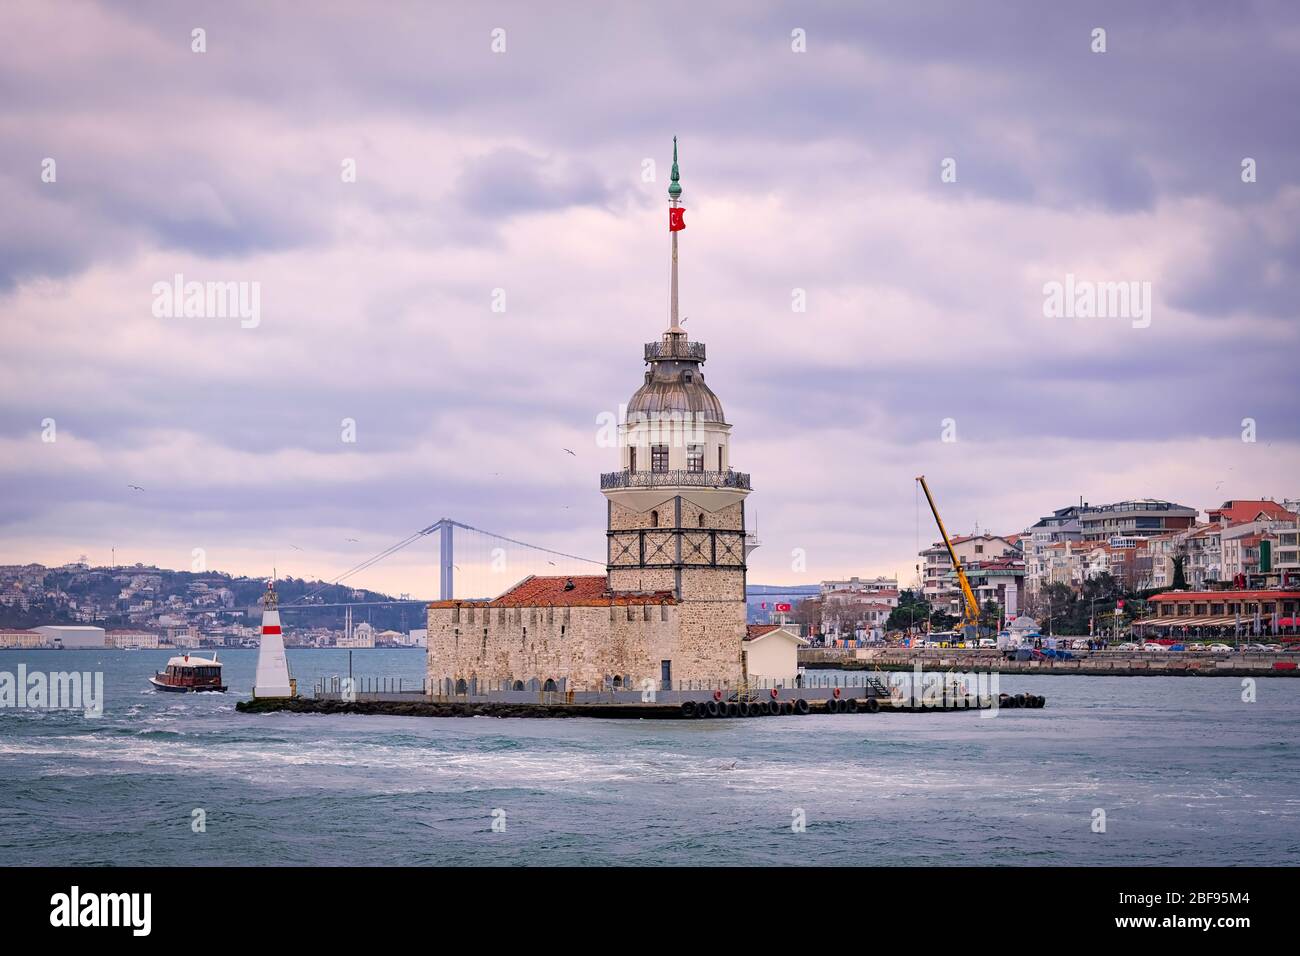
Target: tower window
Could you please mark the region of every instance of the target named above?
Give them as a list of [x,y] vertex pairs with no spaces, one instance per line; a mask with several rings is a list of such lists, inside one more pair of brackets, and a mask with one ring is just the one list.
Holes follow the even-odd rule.
[[652,527],[659,527],[659,514],[657,510],[653,510],[651,513],[651,521]]
[[690,371],[685,371],[683,377],[684,381],[687,385],[693,383],[693,373]]
[[719,446],[717,455],[718,461],[718,471],[720,472],[724,470],[723,465],[723,448]]
[[698,526],[702,529],[705,525],[705,517],[702,511],[698,516]]
[[691,444],[687,446],[687,470],[690,472],[703,472],[704,468],[704,446],[700,444]]
[[652,453],[652,472],[657,473],[665,473],[668,471],[669,457],[669,452],[668,445],[653,445],[651,449]]
[[632,472],[636,472],[637,468],[636,455],[636,447],[632,445],[629,449],[629,470]]

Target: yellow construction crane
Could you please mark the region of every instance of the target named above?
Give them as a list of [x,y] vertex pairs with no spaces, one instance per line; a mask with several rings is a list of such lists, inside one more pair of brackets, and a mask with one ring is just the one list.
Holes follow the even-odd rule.
[[934,499],[923,475],[916,478],[924,492],[957,576],[964,598],[964,608],[962,624],[963,635],[968,642],[977,640],[980,614],[978,603],[964,570],[950,540],[936,507]]

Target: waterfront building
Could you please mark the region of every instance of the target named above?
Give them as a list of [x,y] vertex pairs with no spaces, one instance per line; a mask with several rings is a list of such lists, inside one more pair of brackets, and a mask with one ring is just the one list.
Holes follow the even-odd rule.
[[347,629],[337,638],[336,646],[340,648],[361,649],[368,649],[376,647],[376,636],[373,626],[368,622],[362,622],[354,627]]
[[1297,515],[1283,505],[1268,499],[1245,500],[1241,499],[1232,499],[1224,502],[1219,508],[1207,510],[1208,522],[1229,526],[1259,521],[1270,521],[1293,522],[1297,521]]
[[105,646],[120,649],[130,648],[149,649],[156,649],[160,646],[162,639],[158,633],[150,631],[138,630],[119,629],[107,631],[105,637]]
[[1106,542],[1117,536],[1130,537],[1150,537],[1169,531],[1191,528],[1196,520],[1199,510],[1166,501],[1151,499],[1138,499],[1099,506],[1083,505],[1078,514],[1079,527],[1082,540]]
[[[922,562],[922,594],[935,610],[960,615],[963,598],[947,548],[941,541],[920,552]],[[1021,553],[1018,543],[1019,536],[1002,536],[987,534],[952,537],[951,542],[954,551],[968,573],[973,564],[1008,558],[1020,559]]]
[[1033,525],[1026,529],[1021,538],[1021,547],[1025,565],[1025,585],[1026,597],[1031,600],[1035,599],[1043,587],[1048,583],[1048,546],[1055,544],[1080,541],[1082,537],[1078,519],[1082,505],[1072,506],[1055,510],[1052,515],[1042,517]]
[[598,576],[529,577],[491,601],[437,600],[428,609],[428,676],[432,686],[461,691],[487,684],[579,690],[616,686],[672,685],[676,682],[733,683],[742,679],[746,630],[746,560],[756,541],[746,533],[745,500],[750,492],[749,475],[733,470],[729,446],[731,430],[719,398],[704,381],[705,345],[689,340],[678,313],[678,233],[685,228],[675,144],[668,203],[671,260],[668,327],[659,340],[644,345],[645,377],[629,401],[618,435],[619,470],[601,475],[600,487],[607,500],[606,573]]
[[789,683],[798,675],[797,653],[799,648],[808,646],[810,642],[798,635],[793,629],[782,625],[749,625],[742,645],[747,674],[752,679],[760,681],[779,681]]
[[1152,613],[1134,624],[1144,636],[1207,637],[1227,635],[1240,636],[1294,635],[1300,625],[1300,590],[1239,590],[1190,590],[1165,592],[1149,598]]
[[854,593],[875,595],[877,600],[891,594],[896,601],[899,591],[897,578],[881,577],[864,579],[854,576],[847,579],[820,581],[820,594],[824,598],[833,593]]
[[5,629],[0,631],[0,649],[34,649],[46,646],[46,636],[35,630],[19,630]]
[[47,625],[33,628],[44,636],[46,644],[70,649],[79,648],[105,648],[105,629],[97,626],[81,626]]

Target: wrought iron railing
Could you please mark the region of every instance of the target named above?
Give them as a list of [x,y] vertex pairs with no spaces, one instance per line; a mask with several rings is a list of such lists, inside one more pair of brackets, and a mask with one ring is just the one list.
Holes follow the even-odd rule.
[[731,471],[700,471],[674,470],[657,472],[653,471],[622,471],[601,474],[601,489],[673,487],[703,487],[751,490],[750,474]]
[[645,344],[644,353],[646,362],[667,359],[682,359],[705,362],[706,352],[705,346],[702,342],[680,341],[660,341]]

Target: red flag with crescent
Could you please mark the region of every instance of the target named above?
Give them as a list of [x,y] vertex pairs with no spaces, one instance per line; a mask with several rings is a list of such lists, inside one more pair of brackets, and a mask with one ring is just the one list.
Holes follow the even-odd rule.
[[669,226],[669,231],[672,232],[680,231],[685,229],[685,225],[683,217],[686,208],[678,206],[679,207],[670,207],[669,211],[670,215]]

